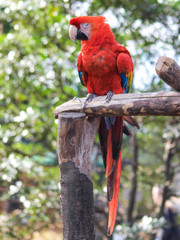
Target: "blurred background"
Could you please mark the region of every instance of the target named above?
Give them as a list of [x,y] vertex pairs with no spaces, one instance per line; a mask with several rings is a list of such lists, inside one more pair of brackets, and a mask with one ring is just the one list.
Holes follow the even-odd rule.
[[[118,42],[127,47],[133,58],[135,69],[133,84],[131,92],[145,92],[167,90],[171,89],[155,75],[155,64],[159,56],[164,55],[172,58],[180,65],[180,1],[172,0],[137,0],[133,1],[123,0],[80,0],[0,0],[0,7],[0,231],[0,239],[5,240],[17,239],[22,240],[50,240],[62,239],[62,226],[59,201],[60,189],[59,181],[60,177],[57,154],[57,123],[53,115],[54,108],[75,96],[84,97],[87,93],[85,88],[80,84],[76,67],[76,62],[80,49],[80,44],[76,45],[68,37],[69,21],[72,17],[83,15],[102,15],[106,17]],[[180,121],[180,117],[157,117],[152,116],[135,118],[142,128],[137,131],[133,129],[134,137],[130,138],[124,137],[123,141],[121,185],[118,210],[117,225],[112,239],[117,240],[159,239],[178,240],[178,234],[180,222]],[[108,208],[106,200],[106,180],[97,136],[93,149],[92,162],[95,208],[96,240],[106,239]]]

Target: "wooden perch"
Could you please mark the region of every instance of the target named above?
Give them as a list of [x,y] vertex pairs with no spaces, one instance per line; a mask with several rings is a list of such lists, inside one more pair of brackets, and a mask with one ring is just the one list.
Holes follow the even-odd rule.
[[177,90],[178,91],[180,91],[180,66],[172,59],[164,56],[160,56],[162,57],[159,57],[157,62],[156,65],[156,72],[160,78],[173,88]]
[[87,105],[83,110],[82,106],[85,98],[78,99],[72,100],[56,108],[54,112],[56,119],[60,113],[69,112],[77,112],[84,113],[89,116],[115,115],[119,115],[144,116],[152,115],[163,116],[180,116],[180,93],[176,92],[170,92],[160,91],[162,92],[146,93],[120,94],[114,95],[109,103],[105,103],[105,96],[101,96],[94,98],[92,102]]
[[[99,124],[100,120],[99,116],[107,115],[114,116],[118,115],[123,116],[146,116],[150,115],[163,116],[180,116],[180,93],[176,92],[170,92],[160,91],[162,92],[150,93],[118,94],[113,96],[109,103],[105,103],[105,96],[101,96],[97,97],[83,109],[84,98],[72,100],[56,108],[54,112],[55,117],[59,119],[58,126],[58,152],[61,175],[61,212],[63,223],[63,240],[95,240],[94,227],[93,187],[91,177],[91,152],[93,143]],[[158,75],[171,86],[180,92],[180,71],[179,67],[175,62],[163,57],[159,59],[156,68]],[[133,206],[132,203],[129,209],[129,222],[131,218]]]

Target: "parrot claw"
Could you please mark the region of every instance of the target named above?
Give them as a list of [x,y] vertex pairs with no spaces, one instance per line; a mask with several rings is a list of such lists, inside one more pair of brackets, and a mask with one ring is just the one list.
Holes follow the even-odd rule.
[[77,97],[75,97],[72,99],[73,101],[77,100],[81,103],[82,103],[81,99]]
[[89,104],[93,99],[94,98],[98,95],[94,94],[88,94],[86,99],[84,103],[83,104],[83,110],[86,106],[88,102]]
[[110,92],[109,90],[106,96],[105,103],[109,103],[114,93],[110,90]]

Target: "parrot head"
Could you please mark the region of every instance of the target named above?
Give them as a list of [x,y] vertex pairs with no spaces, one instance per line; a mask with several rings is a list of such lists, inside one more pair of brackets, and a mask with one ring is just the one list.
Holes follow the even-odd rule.
[[70,20],[70,24],[69,35],[71,40],[76,43],[76,40],[85,41],[87,41],[92,40],[93,42],[97,41],[97,36],[101,36],[101,40],[105,29],[106,32],[110,32],[112,33],[108,24],[105,23],[106,18],[102,16],[79,16],[81,17],[77,17]]

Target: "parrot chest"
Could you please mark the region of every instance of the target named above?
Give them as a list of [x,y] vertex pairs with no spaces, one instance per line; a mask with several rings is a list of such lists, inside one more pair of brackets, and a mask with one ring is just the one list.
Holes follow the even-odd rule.
[[105,75],[112,72],[117,71],[116,68],[116,57],[114,53],[108,49],[99,48],[98,51],[91,51],[87,53],[82,53],[83,63],[83,64],[85,67],[85,69],[88,73],[88,75],[104,76]]
[[122,91],[120,74],[118,73],[117,66],[117,55],[109,48],[104,47],[99,48],[98,46],[98,49],[89,49],[86,51],[82,51],[82,58],[83,68],[85,72],[87,72],[88,77],[87,84],[87,91],[90,93],[94,93],[98,95],[103,95],[107,94],[108,91],[111,90],[115,93],[121,93]]

